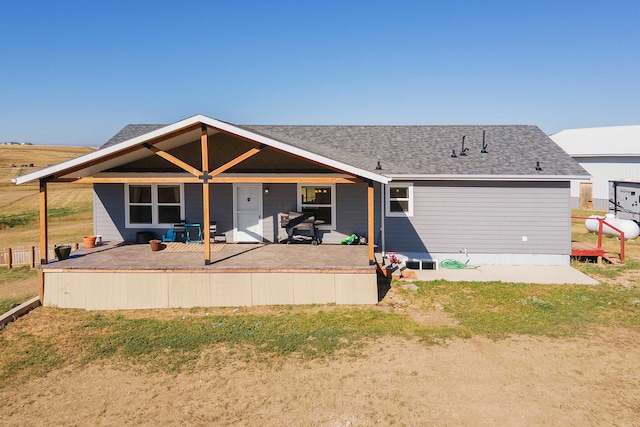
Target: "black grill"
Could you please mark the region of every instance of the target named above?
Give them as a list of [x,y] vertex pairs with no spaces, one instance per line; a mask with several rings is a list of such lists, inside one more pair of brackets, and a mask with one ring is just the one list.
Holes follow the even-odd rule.
[[287,214],[280,214],[281,228],[285,229],[287,233],[287,243],[309,243],[316,245],[319,243],[317,226],[325,222],[317,219],[316,221],[315,216],[300,212],[290,212]]

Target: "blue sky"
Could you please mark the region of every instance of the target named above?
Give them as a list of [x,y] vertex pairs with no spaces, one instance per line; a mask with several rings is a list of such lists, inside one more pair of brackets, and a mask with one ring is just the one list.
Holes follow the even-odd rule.
[[26,141],[38,144],[100,145],[128,123],[171,123],[199,113],[237,124],[534,124],[551,134],[566,128],[640,124],[640,1],[374,1],[64,1],[0,0],[0,141]]

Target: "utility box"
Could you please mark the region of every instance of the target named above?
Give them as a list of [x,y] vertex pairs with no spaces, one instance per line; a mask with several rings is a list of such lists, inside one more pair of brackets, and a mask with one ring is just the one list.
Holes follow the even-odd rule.
[[640,224],[640,182],[626,181],[609,181],[609,211],[618,218],[623,219],[632,220]]
[[405,262],[406,268],[414,270],[439,270],[439,264],[437,259],[407,259]]

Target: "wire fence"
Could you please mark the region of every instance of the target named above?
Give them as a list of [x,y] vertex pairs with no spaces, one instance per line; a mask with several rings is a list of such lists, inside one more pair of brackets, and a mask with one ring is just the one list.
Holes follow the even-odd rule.
[[[28,265],[33,268],[35,265],[40,263],[41,257],[41,252],[39,246],[19,246],[21,247],[9,248],[0,248],[0,266],[5,266],[9,268],[12,268],[17,266]],[[52,259],[56,257],[55,250],[55,245],[53,246],[49,246],[47,259]],[[70,245],[73,250],[78,249],[79,245],[77,243]]]

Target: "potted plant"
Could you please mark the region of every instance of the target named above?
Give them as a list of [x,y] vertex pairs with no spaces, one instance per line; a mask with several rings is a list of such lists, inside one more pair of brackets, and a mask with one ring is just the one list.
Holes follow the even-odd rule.
[[149,241],[151,249],[151,251],[159,251],[162,247],[162,241],[158,239],[154,239]]
[[71,246],[69,245],[58,245],[54,247],[54,251],[59,261],[68,259],[70,255],[71,250]]
[[89,236],[84,236],[83,239],[84,247],[87,248],[95,248],[96,246],[96,242],[97,236],[93,235]]

